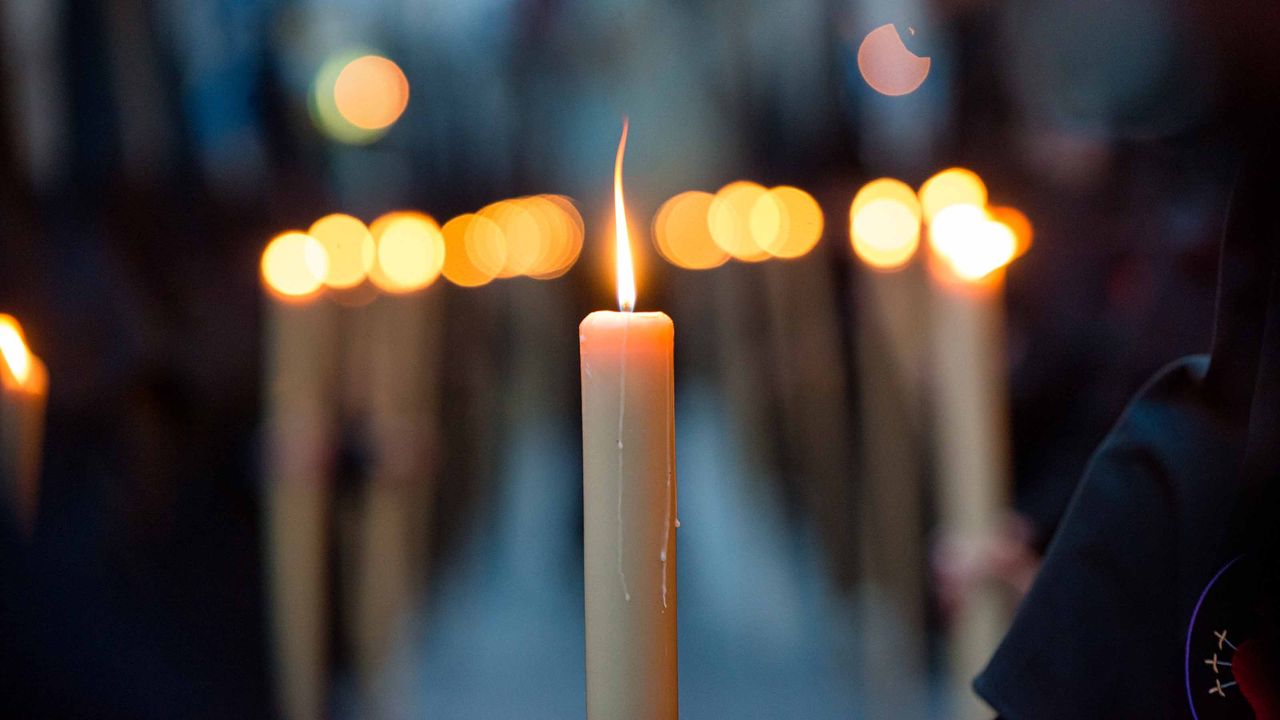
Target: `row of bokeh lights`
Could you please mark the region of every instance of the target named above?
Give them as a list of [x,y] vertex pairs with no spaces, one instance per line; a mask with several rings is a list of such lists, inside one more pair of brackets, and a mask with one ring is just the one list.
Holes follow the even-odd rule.
[[[558,277],[570,268],[581,250],[583,231],[582,218],[567,199],[552,194],[497,203],[439,226],[428,216],[403,212],[384,217],[366,229],[350,216],[329,216],[310,231],[329,254],[326,272],[309,280],[301,273],[294,284],[305,296],[325,285],[338,289],[360,285],[366,276],[381,290],[404,293],[429,285],[441,273],[458,285],[475,288],[497,278],[525,275],[543,279]],[[960,167],[934,174],[917,192],[897,179],[883,178],[868,183],[855,196],[849,215],[849,234],[855,254],[875,270],[892,271],[909,265],[926,230],[933,256],[961,280],[974,281],[987,277],[1027,250],[1031,240],[1031,224],[1016,208],[988,206],[986,186],[978,175]],[[809,193],[791,186],[768,188],[746,180],[729,183],[715,193],[684,191],[663,204],[653,219],[652,237],[659,255],[684,270],[708,270],[734,260],[750,263],[802,257],[818,244],[825,228],[822,210]],[[320,69],[311,93],[311,109],[318,128],[335,140],[359,145],[377,140],[403,115],[409,100],[408,78],[394,61],[376,54],[350,50],[331,57]],[[901,40],[890,25],[877,29],[901,49]],[[300,252],[305,240],[294,237],[281,246]],[[311,246],[311,265],[324,262]]]
[[536,195],[495,202],[474,213],[461,214],[441,226],[433,217],[419,212],[402,211],[385,214],[367,226],[353,215],[329,214],[314,222],[306,232],[289,231],[274,238],[263,252],[260,269],[267,286],[282,298],[307,298],[327,288],[338,291],[354,290],[368,283],[387,294],[406,294],[427,288],[441,276],[462,287],[478,287],[498,278],[525,276],[545,280],[562,276],[578,260],[583,244],[584,222],[571,200],[559,195]]
[[881,178],[865,184],[855,196],[850,211],[850,237],[855,254],[870,267],[883,271],[895,271],[906,267],[917,254],[925,229],[932,254],[953,276],[963,281],[974,282],[990,276],[1027,251],[1032,241],[1032,226],[1026,216],[1015,208],[988,205],[988,190],[978,174],[963,168],[950,168],[933,175],[916,191],[902,181],[891,178]]
[[[353,216],[333,213],[318,220],[305,232],[287,232],[273,239],[262,256],[262,274],[268,286],[285,298],[306,298],[324,289],[351,290],[369,283],[385,293],[400,294],[422,290],[442,275],[459,287],[479,287],[496,279],[523,276],[544,280],[560,277],[575,264],[583,249],[585,223],[571,200],[561,195],[534,195],[491,203],[474,213],[461,214],[441,226],[430,216],[416,212],[392,212],[367,225]],[[917,191],[898,179],[881,178],[865,184],[854,197],[850,210],[849,234],[855,254],[872,269],[889,272],[905,267],[917,256],[926,228],[932,253],[957,279],[976,282],[1000,269],[1027,250],[1033,237],[1030,221],[1017,209],[988,205],[986,185],[973,171],[952,167],[933,176]],[[653,243],[661,256],[677,267],[693,270],[714,269],[731,260],[753,263],[773,258],[792,259],[808,254],[822,238],[825,217],[815,198],[791,186],[766,187],[738,180],[713,193],[687,190],[662,204],[653,220]]]
[[768,189],[750,181],[737,181],[724,186],[714,194],[698,191],[683,192],[671,198],[661,206],[653,221],[653,239],[659,254],[672,264],[685,269],[704,270],[718,267],[732,259],[750,263],[759,262],[772,258],[791,259],[801,257],[813,249],[822,237],[824,218],[820,206],[810,194],[795,187],[781,186]]

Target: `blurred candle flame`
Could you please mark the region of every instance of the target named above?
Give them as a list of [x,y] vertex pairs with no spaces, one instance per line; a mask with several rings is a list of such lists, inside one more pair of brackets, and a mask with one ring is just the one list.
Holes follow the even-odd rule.
[[1016,257],[1020,257],[1030,249],[1034,234],[1031,222],[1023,212],[1014,207],[1002,206],[992,206],[988,208],[988,212],[992,219],[1008,227],[1013,233],[1016,239]]
[[321,290],[330,269],[330,259],[325,247],[316,239],[304,233],[291,231],[275,237],[263,252],[261,260],[261,272],[264,283],[278,299],[294,301],[309,299]]
[[850,237],[855,254],[873,269],[885,272],[897,271],[906,266],[916,254],[920,242],[921,226],[921,207],[915,192],[907,184],[892,178],[881,178],[865,184],[855,196],[850,212]]
[[623,200],[622,169],[629,124],[624,116],[622,133],[617,150],[614,175],[616,275],[617,294],[620,310],[624,312],[633,312],[636,300],[636,290],[632,254],[627,226],[627,219]]
[[932,222],[935,216],[946,208],[957,205],[965,205],[980,208],[987,207],[988,192],[985,184],[977,173],[963,167],[952,167],[939,172],[924,182],[919,191],[919,199],[925,221]]
[[6,314],[0,314],[0,356],[2,356],[18,386],[25,386],[31,374],[32,358],[26,343],[21,326],[15,318]]
[[980,284],[987,278],[993,276],[1015,259],[1018,253],[1018,242],[1013,229],[994,219],[982,208],[961,204],[947,207],[940,211],[931,224],[929,236],[931,248],[956,278],[966,283]]

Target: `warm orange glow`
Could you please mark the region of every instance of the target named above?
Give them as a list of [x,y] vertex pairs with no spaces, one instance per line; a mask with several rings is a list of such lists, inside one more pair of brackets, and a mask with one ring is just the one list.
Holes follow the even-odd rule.
[[402,115],[409,101],[409,84],[405,75],[398,65],[387,58],[374,55],[368,55],[354,59],[345,65],[338,75],[333,88],[335,106],[344,120],[363,130],[379,130],[389,127]]
[[493,203],[478,211],[477,215],[492,220],[501,231],[501,240],[503,244],[502,263],[496,275],[501,278],[510,278],[530,272],[544,253],[547,240],[536,216],[522,200],[504,200]]
[[884,199],[894,200],[911,209],[918,218],[921,214],[920,202],[916,192],[912,187],[901,181],[893,178],[883,177],[866,183],[856,194],[851,207],[850,217],[856,214],[862,206],[875,200]]
[[365,280],[376,259],[376,248],[371,234],[363,222],[353,216],[342,214],[332,214],[317,220],[306,233],[316,239],[324,248],[328,256],[328,271],[323,281],[326,285],[335,289],[349,289],[357,286]]
[[636,299],[635,275],[626,214],[623,196],[622,171],[629,125],[628,120],[624,118],[622,132],[616,154],[614,176],[615,241],[616,285],[619,307],[622,312],[630,312],[634,310]]
[[654,219],[653,228],[654,243],[659,253],[672,264],[685,269],[698,270],[710,269],[724,264],[731,256],[713,240],[708,223],[709,212],[714,195],[698,191],[687,191],[671,198],[660,208]]
[[499,277],[505,264],[507,255],[507,240],[502,227],[490,217],[477,213],[472,215],[467,223],[464,247],[469,263],[489,279]]
[[880,270],[894,270],[902,268],[911,260],[919,247],[920,233],[919,219],[906,207],[897,201],[889,199],[879,199],[866,204],[853,217],[851,223],[851,236],[855,254],[871,267]]
[[3,359],[11,377],[18,387],[26,386],[32,375],[33,359],[26,344],[24,333],[18,321],[12,316],[5,314],[0,314],[0,355]]
[[976,173],[963,168],[956,167],[941,171],[926,181],[920,188],[919,196],[925,220],[929,223],[941,210],[954,205],[967,205],[983,208],[987,202],[987,187]]
[[547,275],[561,269],[561,265],[568,252],[572,252],[573,232],[573,222],[558,202],[541,195],[534,195],[516,200],[532,218],[538,230],[538,240],[536,244],[537,255],[523,272],[531,278],[547,279]]
[[377,258],[369,277],[377,287],[389,293],[408,293],[423,289],[432,284],[440,274],[445,259],[445,242],[438,223],[428,215],[412,212],[398,212],[385,215],[373,223],[370,229],[377,247]]
[[873,29],[864,39],[858,48],[857,61],[861,75],[870,87],[884,95],[899,96],[908,94],[916,90],[927,78],[931,65],[931,58],[915,56],[905,47],[897,30],[891,23]]
[[822,237],[824,218],[820,207],[815,199],[805,191],[789,186],[779,186],[769,190],[756,203],[752,210],[751,226],[755,228],[763,249],[775,257],[789,259],[801,257],[813,249]]
[[539,226],[546,235],[543,253],[527,274],[531,277],[544,280],[559,277],[575,264],[581,252],[584,236],[584,223],[572,201],[562,196],[552,195],[539,195],[523,199],[526,207],[539,220]]
[[855,254],[870,267],[884,271],[892,271],[904,267],[918,251],[921,231],[921,209],[915,192],[906,184],[891,178],[880,178],[865,185],[855,196],[850,211],[850,238]]
[[769,258],[769,253],[763,246],[774,241],[773,233],[779,228],[769,223],[767,215],[753,218],[753,210],[766,193],[766,189],[758,184],[746,181],[738,181],[724,186],[715,194],[708,211],[708,222],[711,235],[716,244],[735,259],[750,262],[758,262]]
[[261,275],[266,286],[279,297],[286,299],[300,299],[310,297],[321,289],[330,269],[329,256],[324,246],[312,236],[299,232],[288,232],[274,238],[263,252],[261,263]]
[[1017,246],[1015,257],[1019,257],[1027,252],[1031,246],[1034,234],[1032,225],[1026,215],[1016,208],[1003,206],[995,206],[987,208],[991,218],[1009,228],[1016,238]]
[[[472,254],[468,248],[470,238],[475,237],[479,238],[478,242],[491,240],[495,233],[500,235],[500,230],[489,220],[473,214],[465,214],[454,218],[445,224],[442,229],[445,246],[442,274],[456,285],[464,287],[478,287],[488,283],[496,276],[496,267],[501,267],[501,262],[494,266],[483,268],[477,266],[472,259]],[[479,233],[472,233],[472,227],[478,224],[487,226],[482,228]]]
[[942,209],[929,226],[930,245],[934,253],[959,280],[974,283],[982,280],[1004,267],[1016,257],[1017,241],[1012,230],[991,218],[983,209],[967,205],[957,205]]

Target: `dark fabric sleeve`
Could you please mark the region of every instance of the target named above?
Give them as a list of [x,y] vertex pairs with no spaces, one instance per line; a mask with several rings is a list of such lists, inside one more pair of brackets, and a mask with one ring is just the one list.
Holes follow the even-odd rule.
[[1223,419],[1204,398],[1205,358],[1187,358],[1166,368],[1141,391],[1093,457],[1059,529],[1049,547],[1041,572],[1015,617],[1013,626],[984,672],[975,680],[975,689],[1003,717],[1014,720],[1179,718],[1187,715],[1182,680],[1184,634],[1197,593],[1212,576],[1224,552],[1228,521],[1237,493],[1244,432]]

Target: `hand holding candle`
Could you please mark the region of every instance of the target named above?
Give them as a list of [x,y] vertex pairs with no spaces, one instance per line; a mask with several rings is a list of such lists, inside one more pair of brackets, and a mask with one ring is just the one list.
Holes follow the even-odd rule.
[[590,314],[580,325],[584,470],[584,540],[587,706],[589,720],[673,720],[678,717],[676,603],[676,485],[674,459],[673,323],[661,312],[634,313],[636,294],[620,175],[628,127],[624,124],[615,167],[615,202],[618,297],[620,312],[600,311]]

